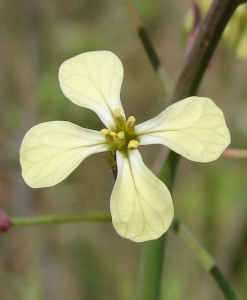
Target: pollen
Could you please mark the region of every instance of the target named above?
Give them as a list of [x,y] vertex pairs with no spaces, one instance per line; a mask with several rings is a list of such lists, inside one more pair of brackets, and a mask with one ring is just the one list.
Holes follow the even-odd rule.
[[136,140],[131,140],[128,144],[127,148],[130,150],[137,149],[140,143]]
[[117,136],[117,141],[116,141],[118,145],[118,149],[119,151],[127,149],[126,148],[126,142],[125,133],[122,131],[120,131]]
[[125,117],[121,114],[121,110],[120,108],[116,108],[113,112],[117,127],[116,133],[115,131],[111,131],[107,129],[106,128],[101,130],[101,134],[105,137],[106,141],[109,145],[110,150],[114,153],[118,150],[119,151],[123,151],[127,149],[132,150],[132,149],[136,149],[139,145],[135,131],[135,127],[136,121],[135,117],[132,116],[128,118],[126,122]]
[[121,113],[121,109],[119,108],[115,108],[113,114],[115,119],[118,127],[120,131],[121,130],[125,131],[126,129],[126,121],[124,117]]
[[132,117],[129,117],[126,123],[126,131],[127,131],[129,135],[134,135],[135,133],[135,125],[136,121],[135,117],[131,116]]

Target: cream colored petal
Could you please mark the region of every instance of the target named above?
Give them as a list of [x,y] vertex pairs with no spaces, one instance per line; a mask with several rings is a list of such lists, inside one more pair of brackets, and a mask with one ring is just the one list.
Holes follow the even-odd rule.
[[230,134],[225,122],[225,121],[222,111],[214,103],[211,99],[202,97],[189,97],[170,106],[156,117],[150,120],[136,126],[136,131],[139,136],[140,145],[155,144],[162,144],[168,147],[174,151],[190,160],[198,162],[208,162],[217,159],[225,148],[230,144]]
[[64,179],[87,157],[93,154],[107,150],[108,148],[104,138],[99,132],[82,128],[70,122],[56,121],[50,122],[42,123],[31,128],[26,134],[22,142],[20,150],[20,161],[22,168],[22,175],[25,181],[30,187],[37,188],[52,186],[60,182]]
[[78,105],[92,110],[97,114],[109,130],[116,130],[116,124],[113,115],[114,108],[120,108],[123,116],[124,113],[120,99],[120,91],[123,78],[123,70],[122,63],[116,55],[108,51],[95,51],[81,54],[65,61],[61,66],[59,72],[59,79],[61,88],[65,96]]
[[174,213],[172,199],[170,194],[165,184],[161,181],[146,167],[138,150],[135,149],[124,152],[117,151],[117,161],[118,173],[117,178],[111,197],[110,205],[113,224],[117,232],[123,237],[136,242],[141,242],[158,238],[167,231],[172,221]]

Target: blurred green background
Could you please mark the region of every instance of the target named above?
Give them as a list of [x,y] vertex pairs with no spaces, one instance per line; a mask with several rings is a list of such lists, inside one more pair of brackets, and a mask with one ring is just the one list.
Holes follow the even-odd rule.
[[[166,107],[161,87],[150,65],[127,12],[122,2],[114,0],[73,0],[69,1],[29,0],[2,0],[0,6],[0,208],[12,216],[30,216],[55,213],[84,213],[94,211],[109,211],[109,199],[114,182],[103,152],[87,159],[65,181],[54,187],[34,190],[28,187],[22,179],[19,161],[19,148],[23,137],[29,128],[38,123],[53,120],[68,120],[86,128],[102,129],[102,124],[94,113],[73,104],[62,95],[57,78],[58,69],[63,61],[80,53],[95,50],[109,50],[117,54],[123,63],[125,74],[121,95],[122,102],[127,116],[134,115],[139,123],[154,116]],[[137,292],[140,245],[119,237],[111,224],[89,223],[15,228],[0,236],[0,299],[9,300],[65,300],[69,299],[134,300]],[[209,164],[200,164],[181,159],[173,197],[176,215],[197,237],[216,259],[224,273],[241,299],[247,299],[247,192],[246,183],[247,161],[222,158]],[[231,148],[247,148],[247,62],[239,59],[221,42],[212,60],[198,94],[212,98],[223,110],[232,136]],[[158,53],[173,80],[176,81],[184,61],[185,46],[183,32],[183,20],[191,4],[190,0],[155,0],[139,1],[135,0],[134,4],[145,24]],[[195,299],[205,300],[224,299],[211,277],[204,271],[186,245],[169,230],[164,269],[162,299],[174,300]],[[145,163],[151,167],[160,148],[156,146],[141,147]]]

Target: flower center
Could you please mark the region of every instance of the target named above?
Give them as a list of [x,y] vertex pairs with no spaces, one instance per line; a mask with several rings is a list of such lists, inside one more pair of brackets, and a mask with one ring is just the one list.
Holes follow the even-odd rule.
[[127,121],[126,122],[125,118],[121,115],[120,108],[116,108],[113,113],[116,121],[117,127],[117,132],[114,132],[107,129],[102,129],[100,134],[104,135],[107,142],[110,146],[111,151],[114,153],[118,150],[118,151],[122,151],[128,149],[130,150],[135,149],[139,146],[139,142],[138,142],[136,133],[135,132],[135,124],[136,120],[133,116],[129,117]]

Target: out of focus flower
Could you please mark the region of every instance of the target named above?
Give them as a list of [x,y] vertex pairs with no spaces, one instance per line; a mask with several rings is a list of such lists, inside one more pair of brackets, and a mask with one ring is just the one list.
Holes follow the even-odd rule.
[[4,232],[8,230],[10,228],[12,224],[11,219],[7,213],[5,211],[1,210],[0,211],[0,232]]
[[[247,59],[247,4],[242,4],[237,8],[226,27],[223,33],[222,39],[236,54],[239,58],[243,59]],[[187,35],[189,35],[189,45],[192,35],[194,38],[195,27],[198,31],[199,25],[198,18],[198,14],[200,17],[200,23],[207,12],[213,0],[201,0],[193,4],[193,9],[190,10],[186,16],[185,21],[185,30]]]

